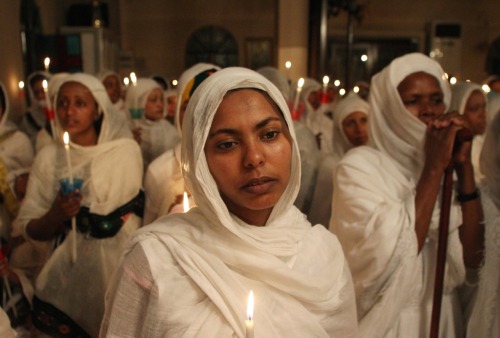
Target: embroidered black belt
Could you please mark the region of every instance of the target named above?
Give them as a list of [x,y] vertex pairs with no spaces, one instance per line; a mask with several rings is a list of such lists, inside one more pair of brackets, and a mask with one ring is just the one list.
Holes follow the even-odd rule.
[[90,338],[91,336],[80,327],[74,320],[52,305],[41,300],[34,295],[33,302],[32,321],[35,327],[42,332],[51,336],[51,337],[64,338]]
[[[81,207],[76,219],[77,230],[82,233],[86,234],[91,237],[99,239],[111,237],[115,236],[121,228],[126,220],[127,214],[133,213],[140,217],[143,217],[144,211],[144,193],[142,190],[134,198],[111,213],[107,215],[99,215],[90,212],[88,207]],[[67,226],[71,227],[71,222],[70,220],[66,222]]]

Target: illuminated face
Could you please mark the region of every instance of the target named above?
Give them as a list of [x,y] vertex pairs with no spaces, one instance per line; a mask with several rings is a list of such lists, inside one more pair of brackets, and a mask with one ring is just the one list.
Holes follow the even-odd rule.
[[164,96],[162,88],[154,88],[148,96],[146,101],[145,108],[145,117],[150,120],[156,121],[163,118],[164,110]]
[[33,94],[36,100],[38,101],[45,102],[45,92],[43,86],[43,80],[38,80],[40,81],[35,81],[32,86]]
[[355,111],[348,115],[342,122],[342,128],[345,135],[351,144],[355,147],[362,145],[368,144],[368,131],[367,124],[368,120],[367,115],[363,112],[359,111]]
[[119,80],[116,75],[109,75],[103,80],[103,84],[110,99],[113,104],[117,102],[118,102],[121,97],[121,88]]
[[464,113],[464,118],[467,123],[468,127],[474,135],[479,135],[484,133],[486,129],[486,99],[484,95],[478,90],[472,92],[467,101],[465,106]]
[[264,226],[273,208],[285,190],[290,179],[292,146],[290,133],[284,119],[275,104],[264,94],[256,90],[248,89],[240,89],[226,94],[219,107],[214,117],[205,146],[205,154],[210,171],[216,183],[222,198],[230,212],[249,224]]
[[[94,126],[94,122],[98,116],[98,106],[92,94],[88,88],[81,84],[76,82],[67,82],[60,88],[58,96],[56,109],[61,127],[68,132],[72,141],[78,144],[85,145],[93,143],[97,140],[97,135]],[[88,144],[89,140],[94,141]]]
[[177,102],[177,96],[175,95],[171,95],[166,98],[167,108],[167,118],[172,119],[176,118],[175,117],[175,114]]
[[437,79],[433,76],[424,72],[418,72],[409,75],[398,85],[397,89],[404,105],[409,112],[421,120],[423,123],[427,124],[445,112],[446,107],[443,100],[444,95]]

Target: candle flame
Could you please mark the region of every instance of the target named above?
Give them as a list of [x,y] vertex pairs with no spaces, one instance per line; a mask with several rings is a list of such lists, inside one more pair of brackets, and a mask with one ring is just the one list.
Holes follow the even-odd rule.
[[290,69],[292,65],[291,61],[286,61],[285,63],[285,67],[288,69]]
[[184,192],[183,199],[183,208],[184,212],[190,211],[188,210],[190,209],[188,196],[186,192]]
[[300,78],[298,82],[298,87],[301,88],[303,87],[304,83],[304,78]]
[[20,90],[24,89],[25,84],[24,81],[20,81],[18,85]]
[[48,71],[50,63],[50,58],[48,57],[47,56],[44,60],[44,62],[45,70]]
[[130,75],[130,79],[134,86],[135,85],[136,85],[137,80],[137,76],[136,76],[135,72],[131,72]]
[[125,77],[123,80],[125,86],[128,86],[129,85],[129,81],[130,81],[128,77]]
[[46,91],[48,87],[48,83],[47,80],[44,79],[42,82],[43,89]]
[[329,82],[329,78],[326,74],[323,78],[323,84],[326,86]]
[[248,297],[247,310],[247,319],[249,320],[253,320],[254,308],[254,295],[252,290],[251,289]]
[[63,136],[63,140],[65,145],[69,145],[69,141],[70,141],[68,132],[64,132]]

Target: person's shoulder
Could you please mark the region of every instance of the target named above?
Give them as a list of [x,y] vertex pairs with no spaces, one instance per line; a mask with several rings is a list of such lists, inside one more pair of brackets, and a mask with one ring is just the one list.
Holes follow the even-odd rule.
[[169,149],[152,161],[148,168],[147,172],[156,172],[165,168],[165,166],[175,160],[175,158],[174,149]]

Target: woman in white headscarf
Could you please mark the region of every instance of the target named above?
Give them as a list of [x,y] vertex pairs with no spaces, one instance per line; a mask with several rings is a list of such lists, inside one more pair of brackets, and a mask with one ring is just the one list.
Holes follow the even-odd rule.
[[26,86],[28,91],[30,106],[26,112],[25,111],[19,123],[19,129],[23,132],[27,134],[31,142],[33,150],[35,148],[36,136],[41,129],[45,127],[47,120],[44,110],[47,106],[45,95],[45,91],[42,85],[44,79],[45,80],[49,81],[51,74],[45,71],[36,71],[29,75],[27,81]]
[[[37,278],[33,303],[33,321],[38,329],[49,335],[88,336],[97,337],[104,310],[104,294],[106,286],[122,252],[125,243],[129,237],[141,224],[143,201],[141,186],[143,172],[140,150],[136,142],[130,138],[124,138],[121,130],[116,130],[115,115],[109,113],[113,108],[104,88],[98,79],[90,75],[78,73],[66,77],[56,97],[56,132],[59,142],[45,147],[36,155],[30,176],[26,195],[17,218],[27,240],[52,242],[56,247]],[[73,189],[66,181],[69,176],[81,180],[82,185]],[[68,149],[62,143],[62,133],[65,129],[68,133],[70,140]],[[76,218],[76,234],[70,227],[72,217]],[[76,258],[72,253],[76,248]]]
[[333,191],[333,174],[336,166],[347,151],[355,147],[367,144],[368,140],[367,119],[369,107],[367,102],[354,93],[350,93],[347,97],[339,101],[338,105],[335,107],[333,115],[333,153],[323,159],[319,167],[318,175],[310,208],[308,212],[308,218],[312,224],[322,224],[328,227],[330,222]]
[[481,185],[482,199],[485,216],[485,260],[480,272],[480,277],[476,296],[467,328],[467,338],[481,338],[500,337],[500,271],[499,267],[500,263],[500,114],[497,114],[488,127],[480,159],[480,166],[485,178]]
[[134,136],[140,145],[143,158],[145,171],[151,162],[166,151],[173,148],[179,141],[179,135],[175,127],[165,120],[164,97],[163,88],[155,80],[147,78],[139,78],[137,82],[130,86],[127,91],[126,102],[127,109],[131,112],[132,120],[131,120]]
[[442,69],[437,62],[422,54],[414,53],[397,58],[372,78],[369,100],[370,107],[369,130],[370,146],[357,147],[348,152],[337,166],[334,177],[333,216],[330,229],[339,237],[353,275],[361,337],[423,337],[429,335],[433,292],[441,198],[441,183],[445,169],[453,157],[457,179],[455,196],[450,209],[447,257],[441,311],[440,337],[463,337],[463,319],[460,310],[457,288],[465,282],[466,268],[473,272],[482,262],[483,232],[481,204],[474,178],[474,171],[470,158],[470,141],[462,143],[457,152],[451,154],[456,134],[465,124],[458,114],[444,114],[450,102],[450,90]]
[[[180,167],[181,155],[181,144],[179,141],[173,149],[168,150],[153,161],[147,169],[144,180],[144,188],[146,197],[144,219],[144,224],[149,224],[159,217],[167,214],[172,211],[174,205],[182,205],[182,201],[183,194],[186,190]],[[183,116],[188,102],[197,87],[209,76],[221,68],[212,64],[198,63],[184,71],[179,79],[177,90],[177,100],[175,120],[175,124],[180,136],[181,134]]]
[[98,79],[102,82],[111,101],[116,111],[120,112],[126,117],[128,116],[124,101],[122,95],[121,81],[120,77],[117,73],[110,70],[104,70],[97,75]]
[[215,73],[203,82],[191,98],[183,125],[182,162],[183,175],[197,205],[187,213],[167,216],[139,231],[131,242],[116,276],[107,293],[107,308],[100,336],[140,337],[169,336],[245,337],[246,299],[252,289],[255,296],[254,317],[255,337],[355,337],[357,332],[352,286],[349,272],[338,241],[321,226],[313,227],[293,204],[299,188],[300,176],[300,159],[288,107],[278,89],[258,73],[244,68],[227,68]]
[[479,167],[479,159],[484,139],[484,133],[486,129],[487,119],[487,96],[479,85],[471,82],[456,83],[452,88],[452,97],[449,111],[456,111],[461,115],[463,115],[464,119],[467,123],[469,128],[474,136],[472,144],[471,156],[474,167],[476,182],[479,183],[483,176]]

